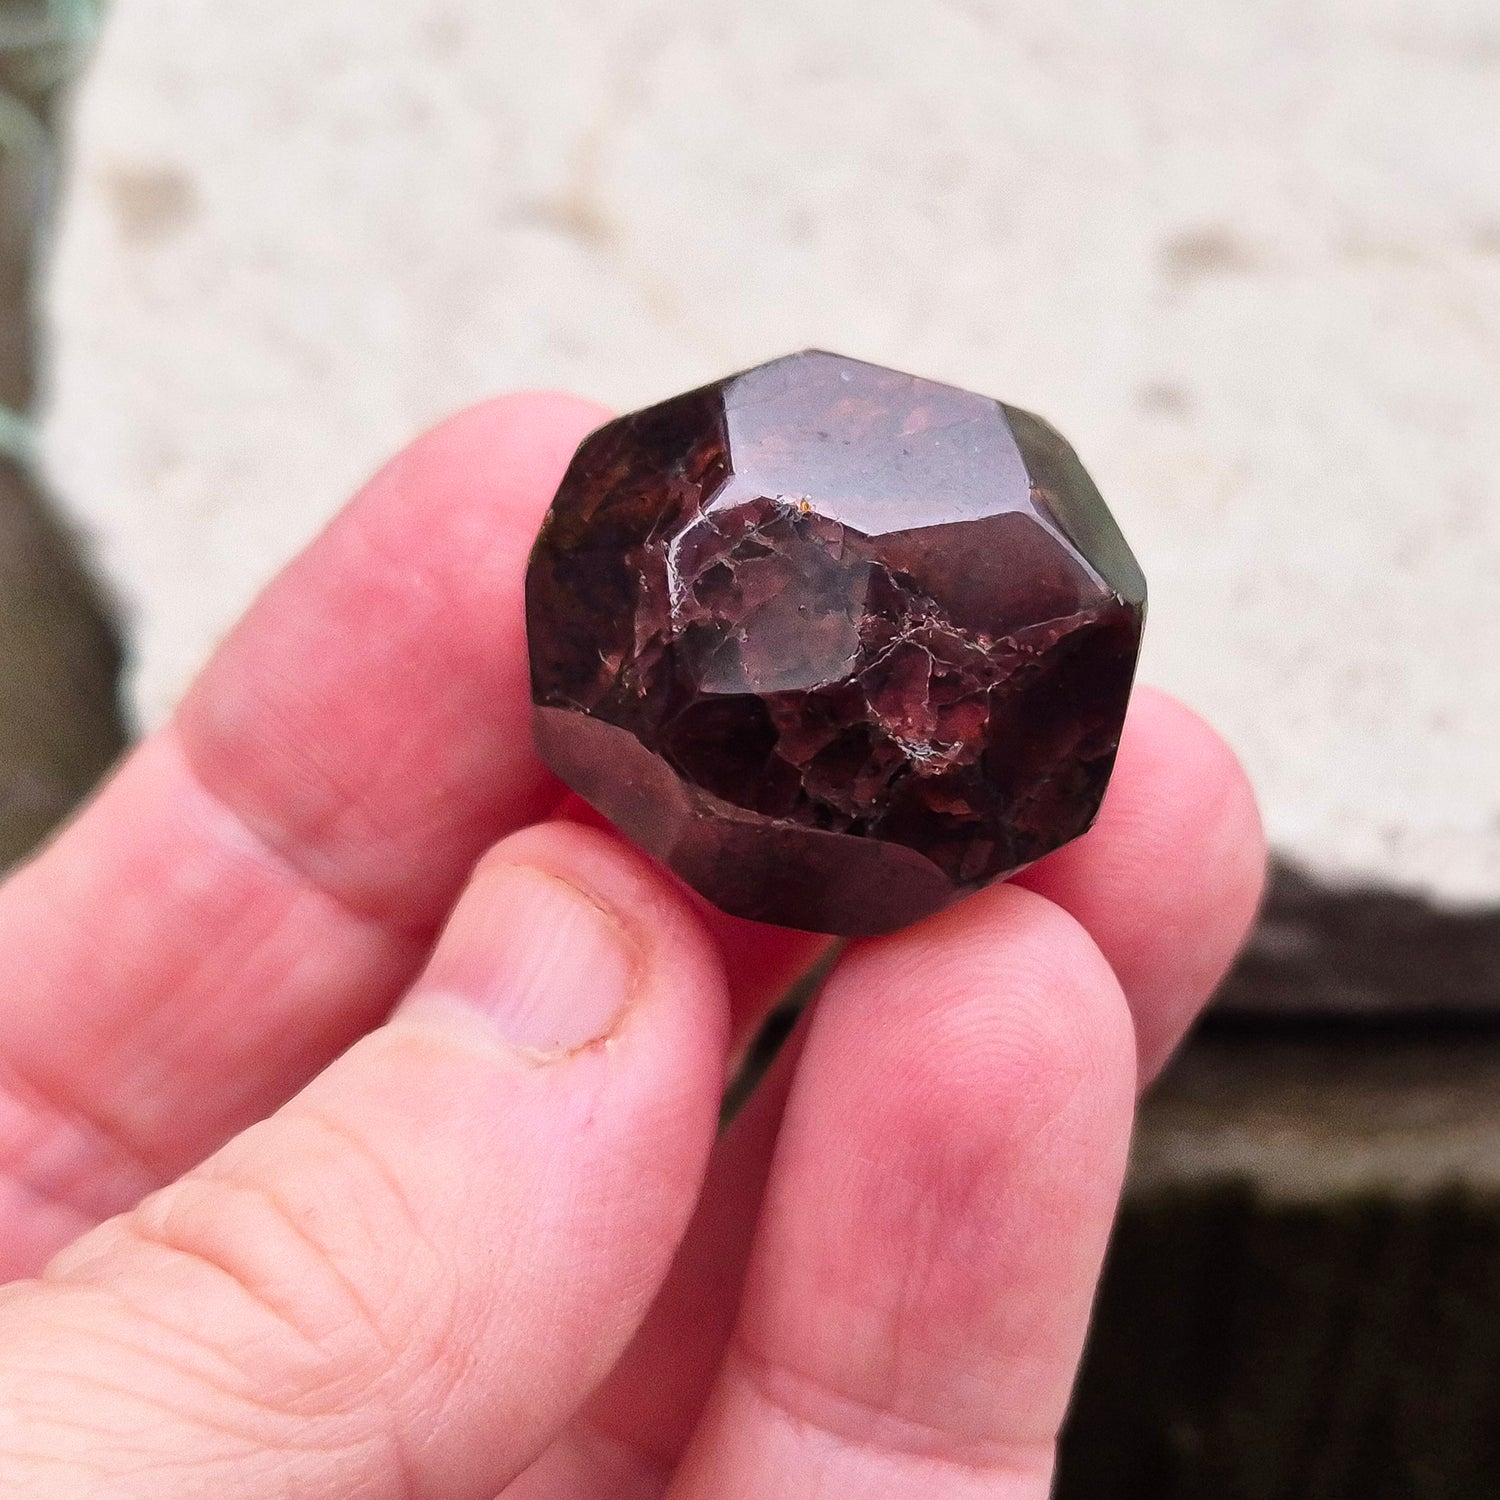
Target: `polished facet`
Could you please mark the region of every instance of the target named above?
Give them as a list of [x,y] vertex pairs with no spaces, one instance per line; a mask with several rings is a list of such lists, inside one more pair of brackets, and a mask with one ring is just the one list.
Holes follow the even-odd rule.
[[1040,418],[973,393],[823,352],[792,355],[604,425],[581,444],[545,521],[530,562],[527,602],[537,741],[545,759],[570,786],[715,904],[738,915],[812,930],[855,935],[895,929],[1029,863],[1084,831],[1095,816],[1114,761],[1145,614],[1145,580],[1098,493],[1068,444]]

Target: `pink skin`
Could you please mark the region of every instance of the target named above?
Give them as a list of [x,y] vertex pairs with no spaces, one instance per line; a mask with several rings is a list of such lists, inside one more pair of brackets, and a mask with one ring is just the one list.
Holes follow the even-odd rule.
[[717,916],[572,807],[534,759],[528,739],[521,590],[527,544],[574,443],[602,413],[569,397],[523,396],[490,403],[449,421],[396,459],[269,589],[214,659],[171,724],[143,744],[59,840],[0,890],[0,950],[11,954],[0,1013],[0,1269],[17,1280],[0,1292],[0,1492],[8,1496],[437,1498],[1042,1496],[1117,1195],[1137,1088],[1161,1066],[1233,955],[1254,912],[1265,858],[1254,802],[1233,756],[1201,721],[1159,693],[1138,691],[1106,808],[1092,833],[1027,873],[909,931],[851,947],[769,1082],[722,1138],[713,1128],[728,1057],[819,941]]

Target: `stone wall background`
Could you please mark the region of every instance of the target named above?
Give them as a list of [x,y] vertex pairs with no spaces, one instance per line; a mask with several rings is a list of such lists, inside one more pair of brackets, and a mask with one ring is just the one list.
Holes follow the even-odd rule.
[[973,386],[1044,412],[1072,437],[1110,497],[1153,585],[1145,674],[1180,692],[1226,730],[1253,769],[1276,846],[1322,883],[1395,886],[1467,911],[1500,900],[1499,672],[1500,476],[1500,19],[1491,0],[1066,0],[1039,7],[984,0],[557,0],[545,6],[441,0],[116,0],[76,113],[73,160],[47,310],[53,338],[45,448],[49,472],[127,610],[131,697],[143,723],[158,721],[225,625],[382,456],[449,409],[513,385],[565,385],[627,407],[794,347],[817,344]]

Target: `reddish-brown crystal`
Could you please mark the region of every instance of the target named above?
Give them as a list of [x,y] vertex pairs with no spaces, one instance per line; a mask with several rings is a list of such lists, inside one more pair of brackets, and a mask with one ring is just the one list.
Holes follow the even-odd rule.
[[606,424],[581,444],[545,521],[529,565],[527,603],[537,740],[544,758],[569,785],[714,903],[735,914],[810,930],[860,935],[895,929],[1031,862],[1084,831],[1095,816],[1112,767],[1139,644],[1146,589],[1137,565],[1071,448],[1040,418],[965,391],[817,351],[790,356]]

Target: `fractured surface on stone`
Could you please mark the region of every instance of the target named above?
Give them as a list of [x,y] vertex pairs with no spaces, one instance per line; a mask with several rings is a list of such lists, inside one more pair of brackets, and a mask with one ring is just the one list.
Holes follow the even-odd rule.
[[1137,565],[1071,448],[1041,419],[976,394],[813,350],[790,356],[607,424],[580,446],[542,530],[528,576],[528,622],[539,747],[564,780],[711,900],[737,915],[817,930],[856,934],[894,929],[1036,859],[1088,828],[1110,775],[1139,644],[1146,589]]

